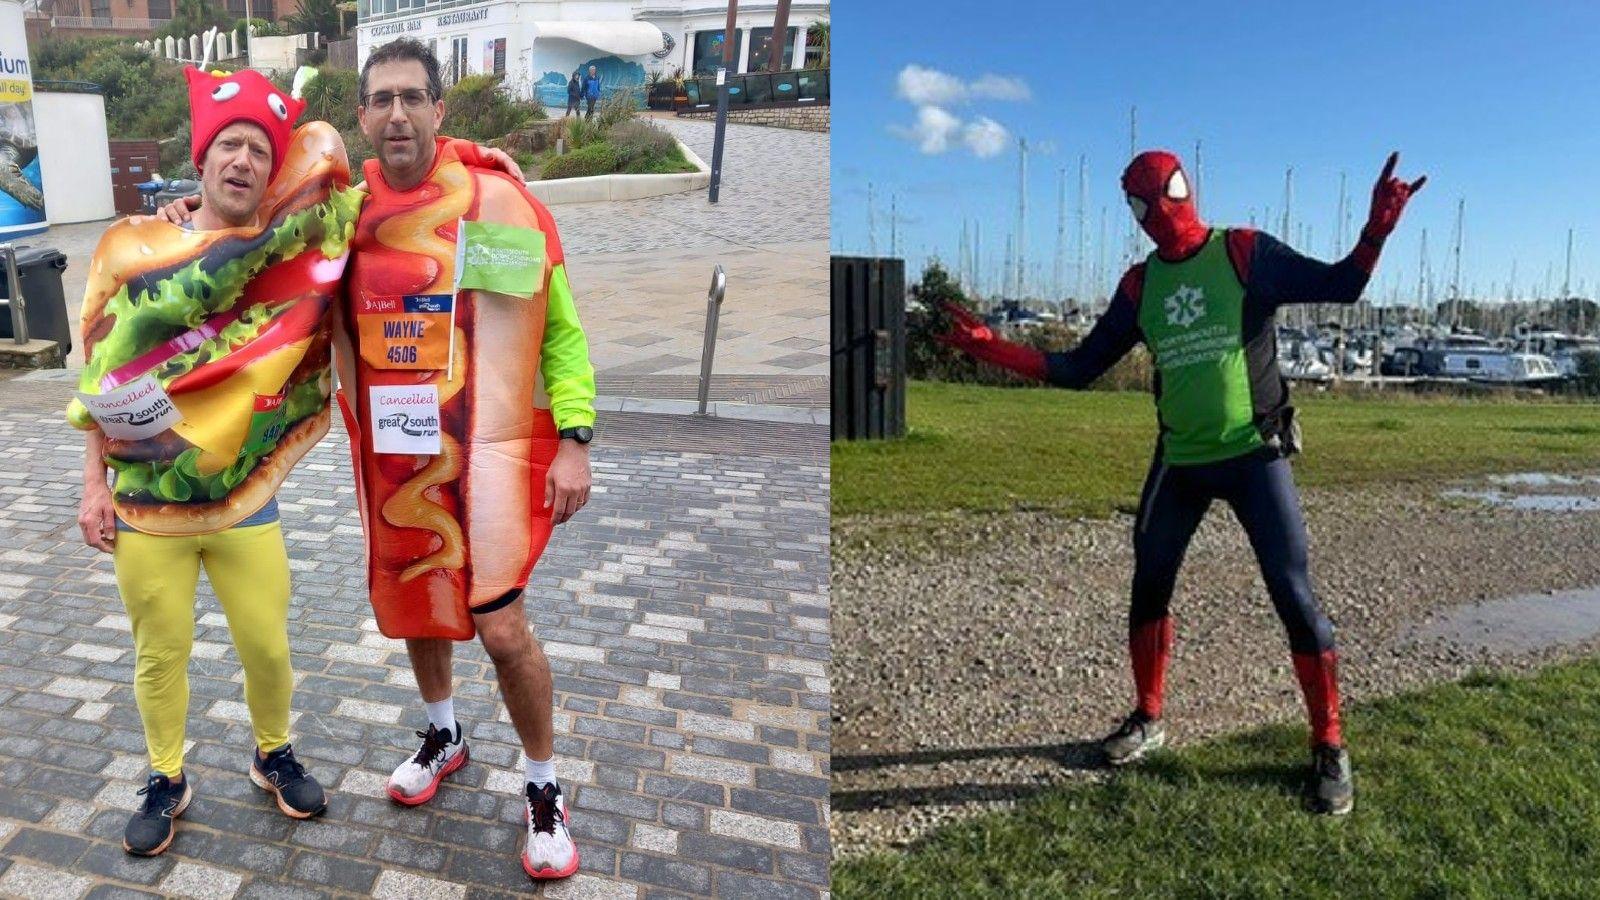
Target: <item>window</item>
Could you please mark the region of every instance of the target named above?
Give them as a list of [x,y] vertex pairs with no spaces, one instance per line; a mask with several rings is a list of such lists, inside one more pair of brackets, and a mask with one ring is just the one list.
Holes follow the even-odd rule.
[[[768,27],[751,29],[751,50],[747,70],[751,72],[769,71],[768,66],[773,37],[773,29]],[[795,44],[800,30],[796,27],[789,27],[787,31],[787,37],[779,71],[787,70],[793,68]]]
[[148,16],[153,20],[169,20],[172,16],[172,7],[171,0],[151,0],[148,4]]
[[484,63],[484,72],[499,75],[504,74],[505,70],[506,38],[499,38],[485,42]]
[[111,15],[109,0],[91,0],[91,16],[98,19],[109,19]]
[[[714,75],[717,69],[723,66],[722,60],[724,49],[724,30],[696,32],[693,59],[693,75]],[[745,35],[743,29],[735,29],[737,43],[729,73],[736,71]]]
[[467,36],[458,36],[451,39],[451,55],[448,69],[449,73],[448,82],[452,84],[469,74],[467,61],[468,41]]

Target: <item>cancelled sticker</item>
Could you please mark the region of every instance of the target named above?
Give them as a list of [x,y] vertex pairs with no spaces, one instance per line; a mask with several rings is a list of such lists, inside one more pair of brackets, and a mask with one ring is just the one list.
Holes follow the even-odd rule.
[[182,417],[168,395],[153,376],[147,375],[102,394],[75,393],[106,436],[114,439],[134,441],[147,439],[167,430],[182,421]]

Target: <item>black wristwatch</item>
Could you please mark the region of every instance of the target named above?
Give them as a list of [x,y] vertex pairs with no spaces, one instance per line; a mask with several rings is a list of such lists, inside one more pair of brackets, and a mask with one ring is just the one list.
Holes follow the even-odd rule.
[[589,444],[593,438],[593,429],[586,426],[579,426],[560,430],[559,435],[561,439],[571,439],[583,445]]

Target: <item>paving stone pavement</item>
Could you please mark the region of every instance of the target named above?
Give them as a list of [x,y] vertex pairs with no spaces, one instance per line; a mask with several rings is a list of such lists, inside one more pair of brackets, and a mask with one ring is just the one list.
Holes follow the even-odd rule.
[[[377,633],[366,602],[345,442],[338,428],[303,460],[279,494],[295,589],[289,628],[296,680],[293,733],[296,752],[331,793],[325,817],[297,823],[278,813],[244,774],[252,738],[242,700],[242,676],[220,608],[204,583],[198,601],[187,762],[197,793],[170,851],[154,860],[128,857],[119,842],[148,762],[131,686],[133,647],[109,559],[81,545],[75,523],[82,441],[60,418],[65,387],[57,381],[0,381],[0,441],[10,456],[0,483],[0,897],[502,897],[534,890],[515,859],[523,827],[517,740],[498,699],[491,665],[476,641],[457,646],[455,698],[473,746],[473,760],[424,808],[402,809],[382,796],[383,781],[426,725],[402,644]],[[576,878],[541,889],[556,898],[826,897],[828,884],[829,662],[826,460],[601,446],[594,451],[595,493],[589,509],[558,531],[529,585],[529,618],[555,672],[557,770],[568,792],[583,866]]]

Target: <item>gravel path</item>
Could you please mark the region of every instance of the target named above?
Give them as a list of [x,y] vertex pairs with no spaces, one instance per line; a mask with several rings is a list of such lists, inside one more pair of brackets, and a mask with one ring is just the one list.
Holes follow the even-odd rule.
[[[1126,602],[1132,564],[1129,515],[1103,521],[1065,520],[1036,512],[922,522],[860,517],[833,523],[834,671],[833,839],[839,855],[905,844],[941,822],[990,810],[1064,779],[1102,777],[1093,744],[1131,707],[1132,686],[1126,660]],[[1336,627],[1346,701],[1402,691],[1485,667],[1521,671],[1600,648],[1592,634],[1571,644],[1517,651],[1413,637],[1417,626],[1465,603],[1600,584],[1600,513],[1528,510],[1443,495],[1440,490],[1382,487],[1307,492],[1304,499],[1312,543],[1312,575],[1320,600]],[[1179,744],[1256,724],[1304,717],[1287,649],[1241,529],[1224,506],[1216,506],[1194,538],[1174,602],[1178,639],[1168,685],[1168,735]],[[1600,482],[1518,488],[1519,493],[1600,494]],[[922,533],[915,542],[891,536],[907,527]],[[1359,770],[1360,734],[1350,736]],[[1448,487],[1482,490],[1482,482]]]

